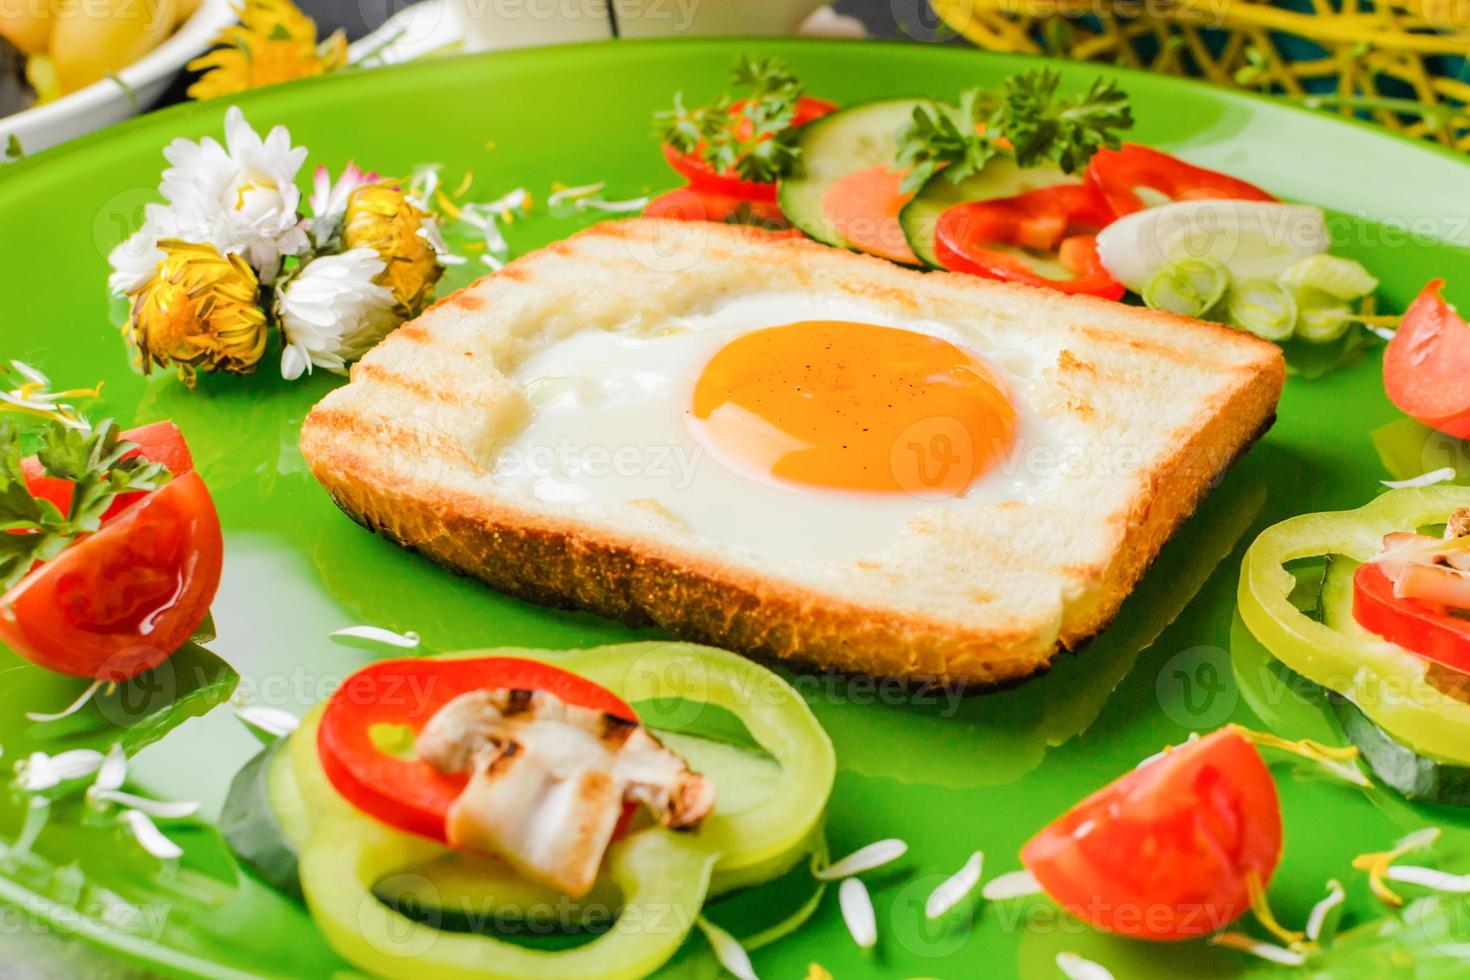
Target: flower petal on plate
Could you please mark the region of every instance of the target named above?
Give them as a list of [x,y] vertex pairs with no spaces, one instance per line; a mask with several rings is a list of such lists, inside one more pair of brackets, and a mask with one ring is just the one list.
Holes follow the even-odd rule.
[[1055,959],[1056,966],[1068,980],[1114,980],[1114,974],[1102,965],[1076,954],[1064,951],[1058,953]]
[[972,892],[979,882],[982,873],[983,861],[983,853],[977,850],[958,871],[938,887],[928,898],[925,905],[925,916],[932,919],[942,916]]
[[814,876],[819,880],[827,881],[836,880],[865,872],[889,863],[903,856],[908,851],[908,846],[904,841],[897,839],[885,839],[865,846],[845,857],[813,872]]
[[159,830],[148,815],[138,810],[125,810],[122,815],[125,822],[140,846],[151,855],[161,860],[171,860],[181,857],[183,853],[182,849]]
[[986,883],[982,889],[982,897],[991,901],[995,901],[1028,896],[1041,893],[1043,889],[1039,882],[1031,872],[1024,869],[999,876]]
[[1423,474],[1419,476],[1403,480],[1384,480],[1380,482],[1383,486],[1394,489],[1427,487],[1454,480],[1458,474],[1454,467],[1444,467]]
[[703,916],[696,919],[696,924],[709,942],[720,964],[726,971],[740,980],[758,980],[746,951],[732,935]]
[[864,949],[871,949],[877,943],[877,932],[875,912],[867,888],[859,878],[848,878],[842,881],[839,890],[839,903],[844,920],[853,939],[858,946]]
[[379,645],[402,649],[416,649],[420,644],[420,637],[416,632],[410,631],[401,634],[387,629],[368,625],[363,625],[343,628],[332,632],[329,637],[350,646]]

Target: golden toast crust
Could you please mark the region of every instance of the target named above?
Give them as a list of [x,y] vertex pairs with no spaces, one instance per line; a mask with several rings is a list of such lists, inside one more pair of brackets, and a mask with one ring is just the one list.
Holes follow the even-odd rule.
[[[1001,683],[1032,674],[1106,625],[1162,545],[1234,458],[1270,425],[1285,377],[1279,349],[1227,328],[1106,302],[943,273],[919,273],[823,246],[716,225],[693,228],[655,220],[604,223],[520,260],[453,296],[391,336],[353,369],[351,383],[327,396],[305,420],[301,446],[314,475],[352,519],[442,564],[532,601],[585,608],[634,624],[653,623],[680,637],[827,668],[926,680]],[[1000,320],[1028,318],[1012,327],[1052,330],[1061,337],[1053,383],[1073,412],[1095,414],[1101,432],[1130,408],[1116,388],[1137,383],[1152,398],[1158,385],[1195,384],[1203,391],[1188,423],[1165,433],[1167,449],[1111,483],[1127,489],[1118,507],[1099,497],[1099,532],[1033,575],[1021,559],[993,544],[974,551],[974,604],[964,601],[953,569],[968,569],[966,549],[935,560],[932,573],[944,600],[922,601],[904,589],[846,587],[863,578],[848,568],[830,582],[731,560],[648,527],[624,527],[568,517],[496,493],[482,465],[495,440],[465,416],[505,419],[510,384],[498,370],[515,323],[562,316],[568,301],[612,290],[617,279],[644,275],[642,294],[657,312],[660,289],[684,288],[706,276],[717,290],[735,290],[755,267],[763,280],[827,289],[907,308],[985,309]],[[989,515],[980,529],[1033,528],[1051,514]],[[994,586],[1007,581],[1040,582],[1043,595],[1015,603]],[[865,575],[923,579],[925,572],[902,564],[868,570]],[[677,269],[662,258],[695,235],[701,243]],[[594,280],[572,287],[562,272],[575,269]],[[1133,380],[1142,365],[1157,365],[1159,379]]]

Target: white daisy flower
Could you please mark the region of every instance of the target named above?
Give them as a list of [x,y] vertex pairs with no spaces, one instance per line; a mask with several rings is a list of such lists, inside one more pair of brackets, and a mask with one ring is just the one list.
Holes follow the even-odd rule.
[[133,234],[114,248],[108,256],[113,269],[107,284],[114,295],[122,295],[141,285],[153,276],[164,254],[157,244],[160,239],[180,237],[184,234],[178,214],[169,206],[153,203],[145,206],[143,225]]
[[313,192],[308,201],[316,220],[316,229],[318,236],[329,233],[334,225],[340,224],[346,210],[349,196],[358,188],[378,183],[381,179],[377,173],[364,171],[350,160],[338,179],[334,182],[324,164],[317,167],[313,177]]
[[266,280],[276,275],[282,256],[296,254],[308,243],[299,219],[300,193],[294,182],[308,152],[305,147],[293,147],[286,127],[276,126],[264,139],[251,127],[238,107],[231,107],[226,114],[224,146],[209,136],[197,142],[177,138],[163,152],[171,166],[163,174],[160,190],[174,211],[183,237],[193,242],[215,244],[222,252],[241,254]]
[[277,312],[285,337],[281,366],[282,376],[291,381],[315,367],[342,373],[347,362],[359,358],[398,323],[392,291],[372,281],[384,271],[384,263],[374,248],[360,247],[341,254],[316,257],[300,269],[277,295]]

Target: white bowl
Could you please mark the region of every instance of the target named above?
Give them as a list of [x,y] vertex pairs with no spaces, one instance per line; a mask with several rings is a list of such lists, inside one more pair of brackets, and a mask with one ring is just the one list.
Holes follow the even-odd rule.
[[207,49],[222,29],[237,19],[229,0],[203,0],[198,10],[167,39],[138,61],[116,73],[124,85],[107,78],[51,102],[0,118],[0,147],[16,136],[23,152],[30,154],[120,121],[152,106],[162,95],[177,73],[190,61]]

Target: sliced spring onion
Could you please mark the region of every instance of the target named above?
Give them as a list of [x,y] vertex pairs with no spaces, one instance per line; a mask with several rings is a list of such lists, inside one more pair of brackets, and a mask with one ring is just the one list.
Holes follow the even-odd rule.
[[1141,295],[1146,305],[1185,316],[1202,317],[1215,307],[1223,297],[1230,283],[1229,274],[1222,265],[1207,259],[1187,259],[1165,265],[1145,285]]
[[1157,271],[1168,264],[1191,259],[1207,259],[1226,267],[1232,279],[1275,278],[1305,257],[1325,252],[1331,243],[1323,210],[1308,205],[1211,199],[1180,201],[1147,208],[1114,221],[1096,236],[1100,261],[1114,278],[1139,294]]
[[1350,259],[1318,253],[1298,261],[1285,271],[1279,279],[1282,284],[1293,289],[1316,289],[1338,300],[1350,300],[1365,296],[1377,290],[1378,281],[1362,264]]
[[1291,293],[1276,282],[1265,279],[1252,279],[1231,286],[1227,301],[1227,318],[1232,325],[1267,340],[1279,342],[1291,338],[1296,328],[1297,308]]
[[1287,285],[1297,306],[1297,316],[1296,337],[1309,343],[1326,344],[1337,340],[1344,335],[1357,318],[1347,302],[1317,288]]

